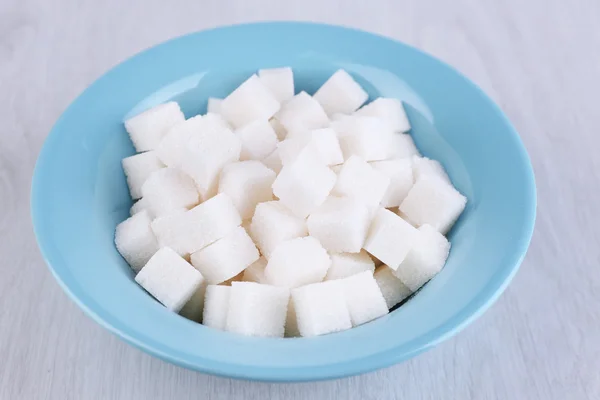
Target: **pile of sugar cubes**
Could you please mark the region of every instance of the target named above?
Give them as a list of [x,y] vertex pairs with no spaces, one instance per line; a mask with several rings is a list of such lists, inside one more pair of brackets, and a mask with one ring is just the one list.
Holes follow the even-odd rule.
[[272,337],[314,336],[345,330],[381,317],[427,282],[443,268],[451,246],[445,236],[463,210],[467,199],[454,188],[440,163],[420,155],[409,133],[410,125],[401,101],[391,98],[378,98],[363,106],[369,96],[347,72],[338,69],[312,96],[303,91],[295,94],[293,72],[290,68],[262,69],[224,99],[209,98],[208,113],[186,119],[176,102],[163,103],[126,121],[124,125],[138,153],[121,161],[133,200],[130,217],[116,227],[116,247],[135,272],[135,281],[168,309],[213,328],[246,335]]

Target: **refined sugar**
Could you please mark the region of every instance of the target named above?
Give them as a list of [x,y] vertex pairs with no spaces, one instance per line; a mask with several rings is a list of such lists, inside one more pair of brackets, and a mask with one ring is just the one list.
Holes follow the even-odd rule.
[[343,290],[346,302],[353,326],[357,326],[373,320],[382,316],[388,313],[388,308],[385,300],[373,276],[373,271],[365,271],[340,280]]
[[242,147],[240,155],[240,160],[260,160],[266,157],[275,150],[278,141],[277,136],[270,123],[265,120],[256,120],[243,127],[238,129],[235,133],[240,139],[242,143]]
[[325,127],[329,125],[329,120],[326,113],[318,102],[304,91],[302,91],[285,103],[275,117],[284,127],[287,132],[298,130],[315,129]]
[[195,252],[224,237],[241,224],[241,218],[231,198],[225,194],[219,194],[188,211],[175,212],[155,219],[151,225],[161,247],[168,246],[183,256]]
[[353,116],[341,127],[337,127],[340,145],[345,159],[347,159],[353,155],[359,156],[366,161],[375,161],[388,159],[394,157],[397,153],[394,140],[397,135],[387,128],[385,124],[379,119],[372,117],[363,117]]
[[199,200],[199,195],[193,179],[180,170],[175,168],[162,168],[152,173],[143,185],[141,190],[150,210],[151,209],[155,216],[159,216],[167,214],[175,210],[183,208],[190,208],[198,204]]
[[394,271],[385,265],[382,265],[377,268],[374,274],[374,277],[385,300],[388,308],[391,308],[412,294],[411,290],[399,279],[394,275]]
[[221,114],[209,112],[201,118],[204,126],[213,126],[219,129],[231,130],[232,128],[228,122]]
[[231,286],[233,282],[238,282],[243,281],[243,271],[236,275],[218,284],[221,285]]
[[251,239],[242,227],[237,227],[231,233],[202,249],[191,254],[191,262],[194,267],[200,271],[210,284],[214,284],[223,282],[233,277],[241,272],[248,266],[255,262],[259,257],[259,253]]
[[167,247],[163,247],[155,253],[135,277],[136,282],[139,284],[148,292],[170,310],[177,312],[184,306],[204,281],[203,275],[171,249]]
[[233,290],[231,286],[208,285],[206,289],[203,312],[202,324],[209,327],[220,330],[225,330],[226,326],[231,291]]
[[346,330],[351,328],[352,324],[344,293],[343,286],[339,280],[335,280],[311,284],[291,290],[291,297],[293,301],[297,322],[298,330],[303,337],[307,337],[326,334],[334,332]]
[[264,270],[267,264],[267,259],[264,257],[260,257],[259,259],[245,269],[243,275],[243,281],[253,282],[265,284],[267,283],[264,274]]
[[343,253],[341,252],[356,253],[361,251],[370,223],[370,211],[368,207],[358,200],[350,197],[340,197],[330,196],[322,205],[315,209],[307,219],[307,223],[309,234],[319,240],[322,246],[330,252]]
[[169,102],[154,107],[125,121],[125,127],[132,141],[137,152],[141,152],[156,149],[162,139],[172,127],[184,121],[185,118],[179,106],[176,102]]
[[240,128],[256,120],[268,120],[280,109],[280,103],[267,87],[261,81],[256,75],[252,75],[249,79],[244,82],[221,102],[221,113],[234,128]]
[[411,128],[410,124],[402,103],[400,100],[392,98],[379,98],[357,110],[356,115],[377,117],[384,121],[389,128],[395,132],[408,132]]
[[326,274],[331,262],[330,258],[326,251],[321,245],[318,240],[309,236],[307,237],[292,239],[281,243],[275,248],[270,257],[264,272],[267,282],[272,285],[293,288],[316,282],[322,281]]
[[336,165],[330,166],[330,168],[336,175],[340,175],[339,174],[343,166],[343,164],[338,164],[340,165]]
[[369,163],[373,168],[381,172],[390,178],[390,184],[380,203],[382,207],[389,208],[394,207],[398,207],[407,195],[413,184],[413,168],[411,158],[405,159],[397,159],[373,162]]
[[408,218],[408,220],[416,226],[427,224],[431,225],[436,229],[443,234],[447,233],[465,208],[466,202],[466,198],[456,190],[453,186],[442,179],[435,176],[422,176],[414,185],[398,209]]
[[234,282],[231,288],[226,326],[226,330],[232,332],[250,336],[269,337],[283,337],[289,298],[289,289],[250,282]]
[[218,98],[209,97],[207,107],[207,113],[211,113],[220,114],[221,108],[221,104],[223,100]]
[[419,228],[419,233],[414,244],[394,274],[413,292],[417,290],[439,272],[443,267],[449,254],[450,248],[450,244],[446,238],[434,228],[429,225],[424,225]]
[[284,126],[275,118],[270,118],[269,123],[273,129],[277,136],[278,140],[284,140],[287,134],[287,132]]
[[352,155],[343,165],[338,175],[337,181],[332,193],[339,196],[345,196],[355,198],[369,206],[378,206],[386,193],[390,183],[390,178],[380,171],[377,170],[359,157]]
[[219,184],[219,193],[225,193],[230,196],[237,208],[242,219],[247,219],[252,218],[257,204],[263,202],[269,201],[273,199],[272,186],[277,174],[259,161],[250,160],[229,164],[222,169]]
[[285,332],[284,337],[299,337],[300,333],[298,329],[297,318],[293,301],[292,296],[290,298],[287,311],[285,327]]
[[330,128],[324,128],[308,131],[301,131],[298,133],[290,134],[287,139],[278,144],[280,157],[283,165],[287,165],[296,159],[300,152],[307,146],[313,146],[323,163],[327,165],[335,165],[343,163],[344,159],[336,132]]
[[208,283],[205,279],[203,282],[194,293],[187,303],[183,306],[179,312],[180,315],[186,318],[200,323],[202,320],[202,315],[204,306],[205,294]]
[[340,279],[360,273],[364,271],[369,271],[373,272],[375,269],[374,263],[366,251],[362,250],[360,253],[334,253],[330,254],[331,261],[331,265],[327,273],[325,280],[329,280]]
[[301,218],[306,218],[312,211],[323,203],[335,185],[337,177],[327,166],[322,163],[316,152],[306,148],[301,153],[292,163],[284,166],[274,182],[272,187],[274,195],[278,197],[283,204],[288,208],[297,216]]
[[238,160],[242,147],[240,139],[224,125],[223,121],[213,114],[202,117],[193,117],[173,128],[161,143],[157,151],[157,155],[167,166],[180,168],[194,179],[202,200],[206,200],[213,196],[217,191],[218,176],[222,168],[227,164]]
[[129,188],[132,199],[138,199],[142,197],[141,188],[148,177],[155,171],[166,166],[159,160],[154,151],[149,151],[144,153],[134,155],[123,159],[122,164]]
[[296,216],[279,201],[271,201],[258,204],[255,211],[250,228],[251,234],[262,254],[268,259],[275,248],[282,242],[292,239],[305,236],[308,234],[306,223],[304,219]]
[[268,168],[272,170],[276,173],[278,174],[281,170],[282,168],[282,164],[278,149],[277,148],[265,158],[262,161]]
[[155,219],[155,215],[151,212],[149,204],[147,200],[143,198],[140,199],[134,203],[130,209],[130,215],[132,216],[144,210],[147,210],[151,219]]
[[263,69],[258,71],[258,75],[260,80],[271,92],[280,103],[282,103],[290,99],[294,96],[294,82],[292,69],[288,67],[284,67],[282,68]]
[[368,99],[368,95],[356,81],[345,71],[341,69],[333,74],[317,91],[313,96],[322,106],[328,115],[339,113],[349,114],[355,111]]
[[363,248],[394,270],[396,270],[407,254],[414,243],[418,234],[417,230],[407,222],[393,212],[383,208],[379,208],[376,212],[368,232]]
[[159,249],[156,238],[150,226],[152,219],[147,211],[142,210],[133,216],[120,223],[116,228],[115,237],[115,242],[117,249],[134,271],[138,272]]
[[424,176],[435,176],[440,178],[446,182],[451,183],[449,178],[446,172],[441,164],[437,160],[433,160],[425,157],[413,156],[412,160],[413,162],[413,166],[414,182]]
[[406,158],[414,156],[419,156],[420,154],[412,138],[409,134],[396,133],[392,137],[393,140],[392,155],[390,158]]

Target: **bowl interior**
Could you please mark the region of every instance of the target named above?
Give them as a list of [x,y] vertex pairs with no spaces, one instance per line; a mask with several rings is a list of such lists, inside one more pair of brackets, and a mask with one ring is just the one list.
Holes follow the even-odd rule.
[[[271,23],[234,26],[188,35],[147,50],[114,68],[89,87],[61,116],[48,138],[37,163],[32,190],[32,209],[35,231],[43,254],[60,284],[83,309],[101,324],[138,347],[164,359],[200,371],[236,377],[269,380],[309,380],[345,376],[392,364],[425,350],[454,333],[480,313],[498,296],[515,272],[529,244],[535,213],[535,188],[529,160],[516,133],[500,110],[471,82],[446,65],[408,46],[371,34],[339,27],[298,23]],[[452,252],[444,270],[404,305],[383,318],[345,332],[309,339],[268,339],[250,338],[213,330],[169,312],[135,284],[132,272],[113,246],[114,227],[127,217],[131,204],[120,160],[135,153],[122,124],[124,119],[157,104],[170,100],[178,101],[187,117],[205,111],[208,97],[224,97],[258,68],[292,66],[297,89],[313,93],[336,69],[343,68],[352,74],[373,98],[383,96],[400,98],[405,102],[417,145],[424,155],[442,161],[456,187],[468,197],[468,206],[450,234]]]

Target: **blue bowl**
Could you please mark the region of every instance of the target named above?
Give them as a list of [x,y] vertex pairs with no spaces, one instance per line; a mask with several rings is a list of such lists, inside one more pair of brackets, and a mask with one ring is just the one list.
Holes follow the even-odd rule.
[[[536,199],[534,176],[525,148],[505,115],[478,87],[449,66],[413,48],[387,38],[347,28],[315,24],[282,22],[231,26],[184,36],[146,50],[112,69],[86,89],[61,116],[48,137],[37,162],[32,187],[32,216],[39,247],[58,282],[77,304],[96,321],[132,345],[172,363],[206,373],[238,378],[273,381],[303,381],[335,378],[362,373],[403,361],[428,349],[464,328],[494,302],[513,277],[527,250],[535,221]],[[208,96],[224,97],[258,68],[293,66],[297,88],[313,93],[335,70],[342,68],[350,72],[373,98],[380,96],[400,98],[405,102],[417,145],[424,155],[441,161],[457,188],[468,197],[468,206],[449,236],[453,247],[445,269],[402,306],[383,318],[344,332],[308,339],[281,339],[251,338],[210,329],[168,311],[135,284],[132,272],[113,246],[114,227],[127,217],[131,202],[119,160],[135,153],[123,127],[123,120],[159,103],[175,99],[188,117],[205,111]]]

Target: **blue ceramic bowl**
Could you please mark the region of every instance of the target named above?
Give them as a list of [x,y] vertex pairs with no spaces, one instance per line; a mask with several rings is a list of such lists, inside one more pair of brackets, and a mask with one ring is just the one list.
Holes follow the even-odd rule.
[[[43,254],[58,282],[77,304],[95,320],[130,344],[172,363],[203,372],[231,377],[273,381],[298,381],[328,379],[357,374],[394,364],[419,354],[455,334],[489,307],[509,283],[526,253],[534,225],[536,202],[534,178],[528,156],[518,135],[504,114],[479,88],[449,66],[417,50],[387,38],[347,28],[305,23],[261,23],[221,28],[180,37],[140,53],[109,71],[80,95],[61,116],[48,137],[37,162],[32,189],[32,213],[36,236]],[[224,97],[258,68],[293,66],[297,88],[313,93],[335,70],[342,68],[350,72],[373,98],[380,96],[400,98],[406,103],[415,141],[424,155],[442,161],[457,188],[469,198],[467,208],[449,236],[453,247],[445,269],[402,306],[383,318],[344,332],[308,339],[273,339],[245,337],[207,328],[166,310],[134,282],[132,271],[116,251],[113,240],[115,226],[127,217],[131,203],[120,161],[135,152],[121,123],[138,112],[168,100],[178,101],[187,117],[205,111],[208,96]]]

